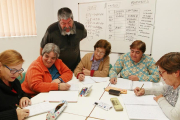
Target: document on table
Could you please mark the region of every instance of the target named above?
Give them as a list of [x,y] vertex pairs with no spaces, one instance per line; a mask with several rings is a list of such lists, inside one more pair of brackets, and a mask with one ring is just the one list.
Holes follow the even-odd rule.
[[148,120],[150,119],[153,120],[151,119],[155,120],[153,119],[158,120],[169,120],[162,111],[160,107],[158,106],[149,106],[145,105],[147,106],[143,105],[125,105],[129,118],[130,119],[134,119],[141,120],[139,119]]
[[67,83],[71,85],[71,86],[68,91],[79,91],[79,83]]
[[58,102],[62,100],[66,100],[68,102],[77,102],[78,100],[78,96],[79,92],[77,91],[50,91],[48,96],[47,100],[51,102]]
[[153,105],[157,106],[158,105],[157,102],[152,98],[156,96],[152,95],[147,95],[141,96],[137,96],[134,94],[121,94],[121,95],[123,99],[124,104],[127,105]]
[[82,83],[85,84],[90,84],[102,82],[106,82],[107,80],[107,78],[106,77],[102,78],[104,77],[97,77],[85,76],[84,82],[83,80]]
[[153,84],[151,83],[153,82],[150,82],[146,81],[148,82],[134,81],[131,80],[120,78],[117,79],[117,84],[113,85],[115,84],[110,84],[110,86],[123,89],[132,90],[136,88],[136,87],[140,87],[144,84],[143,88],[151,88]]
[[53,109],[53,108],[49,102],[42,102],[40,103],[34,104],[23,108],[25,109],[29,109],[30,113],[29,111],[29,117],[32,116],[46,112],[47,112]]

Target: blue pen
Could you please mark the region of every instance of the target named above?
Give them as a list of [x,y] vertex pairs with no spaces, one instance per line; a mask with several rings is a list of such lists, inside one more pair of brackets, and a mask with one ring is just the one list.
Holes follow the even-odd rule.
[[83,92],[83,88],[80,93],[80,96],[82,96]]

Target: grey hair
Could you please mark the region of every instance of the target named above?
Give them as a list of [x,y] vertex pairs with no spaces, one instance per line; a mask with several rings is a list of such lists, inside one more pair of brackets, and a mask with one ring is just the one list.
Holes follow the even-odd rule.
[[60,54],[60,50],[58,46],[53,43],[47,43],[44,47],[42,51],[42,57],[45,53],[49,53],[53,51],[56,55],[56,58],[59,58]]
[[72,12],[69,8],[65,7],[58,10],[58,20],[61,21],[59,20],[63,19],[67,20],[68,18],[72,18],[73,21],[73,16]]

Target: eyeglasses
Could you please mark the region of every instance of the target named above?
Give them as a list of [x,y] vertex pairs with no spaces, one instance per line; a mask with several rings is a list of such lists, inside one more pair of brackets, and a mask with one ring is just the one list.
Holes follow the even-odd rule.
[[21,73],[25,70],[22,68],[19,70],[18,70],[14,68],[12,69],[5,65],[4,66],[9,69],[11,74],[15,74],[17,71],[19,74]]
[[99,49],[94,50],[101,55],[104,55],[105,53],[100,51]]
[[160,76],[162,76],[163,73],[167,71],[161,71],[163,72],[159,71]]

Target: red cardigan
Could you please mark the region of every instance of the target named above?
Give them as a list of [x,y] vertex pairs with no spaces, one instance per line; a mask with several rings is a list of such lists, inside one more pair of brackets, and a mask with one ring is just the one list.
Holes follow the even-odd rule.
[[[39,56],[29,67],[26,73],[25,80],[21,85],[22,88],[24,92],[26,92],[28,95],[33,96],[41,92],[48,92],[54,90],[58,90],[58,83],[50,83],[52,82],[52,78],[50,73],[46,67],[44,65],[42,60],[42,56]],[[72,79],[73,73],[62,61],[63,60],[57,59],[54,63],[61,76],[60,77],[64,80],[62,81],[67,82]]]

